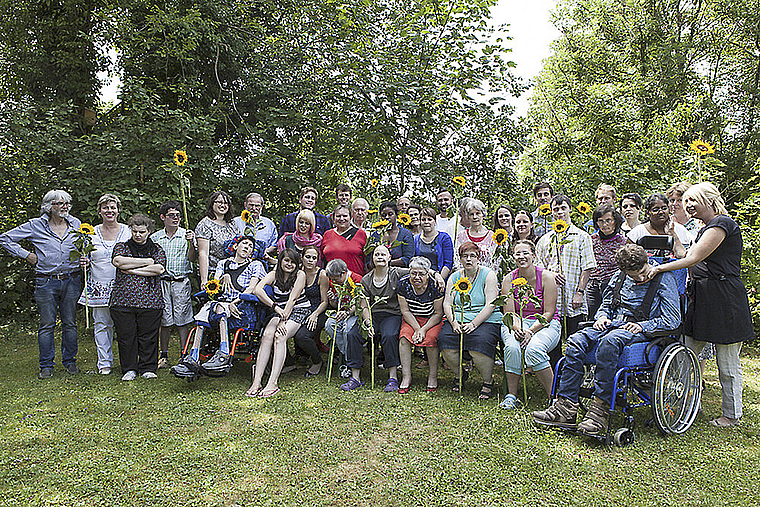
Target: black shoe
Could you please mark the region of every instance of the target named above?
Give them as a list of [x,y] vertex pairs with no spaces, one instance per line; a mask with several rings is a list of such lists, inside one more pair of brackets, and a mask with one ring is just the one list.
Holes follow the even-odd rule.
[[190,378],[199,377],[202,371],[201,366],[196,360],[189,355],[187,355],[180,360],[178,364],[172,367],[169,371],[175,376],[181,378]]
[[45,368],[41,368],[40,373],[39,371],[38,378],[41,379],[49,379],[53,377],[53,369],[52,367],[49,367]]
[[232,356],[217,350],[211,359],[201,365],[202,370],[209,376],[222,376],[227,374],[231,370],[232,364]]
[[81,372],[80,371],[80,370],[75,363],[73,363],[66,366],[65,367],[66,371],[71,375],[75,375]]

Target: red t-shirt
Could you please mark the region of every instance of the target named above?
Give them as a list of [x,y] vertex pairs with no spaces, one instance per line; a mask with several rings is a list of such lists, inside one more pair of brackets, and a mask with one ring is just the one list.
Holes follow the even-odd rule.
[[350,240],[337,233],[334,229],[330,229],[323,234],[322,243],[322,254],[325,264],[331,260],[336,259],[340,259],[344,261],[351,272],[361,275],[365,274],[365,266],[363,249],[367,242],[367,237],[364,230],[358,229]]

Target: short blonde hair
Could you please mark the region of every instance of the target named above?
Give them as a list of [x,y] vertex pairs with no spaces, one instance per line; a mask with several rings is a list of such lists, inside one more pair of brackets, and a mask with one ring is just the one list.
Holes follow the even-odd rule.
[[611,194],[613,200],[615,200],[617,195],[614,187],[610,185],[605,183],[600,183],[602,184],[599,184],[595,192],[595,198],[599,193],[600,191]]
[[669,187],[665,193],[665,194],[668,199],[673,198],[676,194],[682,198],[685,193],[692,185],[684,180],[679,182],[675,183]]
[[728,215],[728,212],[725,206],[725,202],[718,189],[713,183],[706,182],[705,182],[690,186],[683,194],[683,198],[689,198],[694,200],[705,206],[711,207],[716,214],[724,215]]
[[302,209],[298,214],[296,218],[296,231],[299,220],[303,219],[310,223],[310,227],[309,238],[313,235],[316,229],[316,221],[314,213],[309,209]]

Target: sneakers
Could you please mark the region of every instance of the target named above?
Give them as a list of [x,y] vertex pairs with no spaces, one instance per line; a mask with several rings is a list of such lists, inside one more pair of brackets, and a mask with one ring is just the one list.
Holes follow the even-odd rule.
[[47,367],[45,368],[41,368],[40,373],[39,371],[38,378],[41,379],[49,379],[53,377],[53,368],[51,367]]
[[157,368],[160,369],[167,369],[170,367],[169,362],[167,357],[162,357],[158,360],[158,364]]
[[512,394],[507,394],[504,399],[499,406],[505,410],[511,410],[515,409],[519,407],[520,403],[516,396]]
[[231,370],[232,364],[232,355],[223,353],[219,350],[217,350],[211,359],[201,365],[201,368],[210,376],[222,376],[227,374]]
[[340,378],[351,378],[351,370],[347,365],[343,364],[342,364],[339,369],[339,374]]
[[123,381],[132,381],[136,379],[137,377],[137,372],[133,370],[132,370],[125,372],[121,379]]
[[201,366],[192,356],[188,355],[180,359],[179,363],[170,369],[170,373],[179,378],[196,378],[200,376],[202,371]]
[[571,401],[565,398],[558,397],[553,404],[545,410],[532,412],[532,416],[536,424],[541,425],[565,429],[574,430],[576,427],[578,404]]
[[75,363],[73,363],[66,366],[65,367],[66,371],[71,375],[75,375],[81,372],[80,371],[80,370]]
[[142,374],[141,377],[145,379],[154,379],[158,378],[157,374],[155,372],[147,371]]
[[110,367],[104,367],[99,369],[99,374],[104,375],[110,375],[112,371],[112,368]]
[[589,408],[581,422],[577,425],[577,430],[580,434],[593,437],[606,436],[608,428],[609,405],[606,402],[595,396],[590,403]]

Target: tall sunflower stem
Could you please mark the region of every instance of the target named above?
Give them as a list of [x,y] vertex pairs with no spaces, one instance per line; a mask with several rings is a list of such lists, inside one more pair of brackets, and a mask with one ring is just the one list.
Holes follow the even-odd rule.
[[[336,344],[337,331],[338,327],[338,322],[336,318],[335,324],[329,356],[327,380],[328,386],[331,382],[332,373],[334,356]],[[342,300],[338,299],[336,315],[340,312],[341,301]]]

